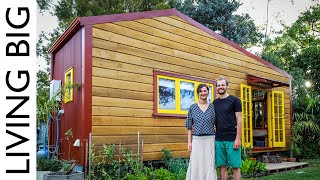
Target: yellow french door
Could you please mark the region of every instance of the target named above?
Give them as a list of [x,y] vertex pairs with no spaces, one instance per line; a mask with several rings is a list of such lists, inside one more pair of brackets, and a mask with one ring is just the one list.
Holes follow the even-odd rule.
[[273,147],[285,147],[285,127],[284,108],[284,92],[278,91],[272,91],[272,102],[271,106],[272,110],[272,139]]
[[242,104],[242,147],[253,147],[253,143],[252,124],[252,101],[251,86],[240,84],[240,97]]

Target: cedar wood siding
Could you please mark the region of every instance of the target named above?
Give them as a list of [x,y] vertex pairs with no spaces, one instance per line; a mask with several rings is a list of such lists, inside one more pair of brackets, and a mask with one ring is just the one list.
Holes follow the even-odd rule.
[[[65,71],[71,67],[74,67],[74,82],[80,84],[80,89],[74,89],[74,98],[72,102],[66,103],[62,103],[62,107],[64,110],[64,115],[60,117],[59,124],[60,131],[59,136],[59,153],[61,153],[60,158],[68,160],[68,150],[69,146],[68,142],[65,138],[65,133],[68,129],[72,128],[73,136],[70,140],[71,145],[70,148],[70,159],[75,159],[80,164],[84,164],[85,147],[83,143],[84,141],[84,118],[82,118],[81,110],[83,100],[82,97],[82,76],[84,72],[82,70],[82,31],[81,29],[74,33],[74,34],[61,48],[53,53],[52,58],[51,78],[57,80],[61,80],[63,86],[64,82],[64,75]],[[81,148],[73,147],[73,144],[76,139],[80,139],[81,144]]]
[[[141,139],[144,140],[143,160],[157,160],[162,158],[161,148],[166,148],[172,150],[175,156],[185,157],[189,156],[187,149],[187,131],[184,127],[185,118],[179,118],[157,117],[153,116],[153,70],[168,72],[211,80],[224,76],[230,81],[228,93],[240,97],[240,84],[247,84],[247,75],[253,75],[290,84],[289,78],[282,74],[272,69],[241,51],[221,41],[204,31],[194,26],[177,16],[164,16],[159,17],[99,24],[93,24],[92,29],[92,143],[96,145],[111,144],[134,144],[137,140],[137,133],[139,129]],[[290,114],[291,110],[289,87],[276,88],[285,92],[286,148],[274,149],[279,150],[288,149],[291,132]]]

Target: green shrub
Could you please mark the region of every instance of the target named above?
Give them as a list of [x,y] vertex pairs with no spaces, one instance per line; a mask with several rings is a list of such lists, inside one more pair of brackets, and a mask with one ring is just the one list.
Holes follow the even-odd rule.
[[136,175],[138,174],[127,174],[125,179],[130,180],[149,180],[148,176],[144,174]]
[[173,152],[169,150],[168,150],[165,148],[164,147],[161,151],[163,154],[162,159],[161,159],[165,165],[168,165],[169,164],[169,160],[170,162],[173,158]]
[[69,163],[63,163],[63,168],[62,166],[63,171],[67,171],[70,170],[71,166],[71,164]]
[[166,149],[162,149],[163,155],[162,160],[164,163],[166,168],[171,172],[177,175],[178,179],[183,179],[183,176],[185,179],[185,177],[189,163],[189,160],[187,159],[177,158],[173,158],[173,154],[172,151]]
[[255,167],[257,162],[253,160],[249,159],[246,159],[242,161],[242,166],[240,167],[242,175],[245,176],[253,176],[255,173]]
[[151,179],[158,180],[174,180],[178,179],[176,175],[173,173],[172,173],[166,169],[162,168],[158,169],[157,169],[152,173],[153,177],[152,175],[153,178]]
[[251,177],[257,175],[258,175],[258,173],[262,174],[266,173],[266,165],[265,163],[254,160],[250,159],[252,158],[248,158],[242,161],[242,166],[240,167],[241,171],[241,174],[245,177]]
[[263,174],[267,171],[266,166],[266,164],[262,162],[257,162],[255,169],[255,171]]
[[63,164],[62,161],[56,159],[40,158],[38,159],[37,160],[37,171],[58,171],[63,168]]
[[96,180],[119,179],[133,179],[137,178],[142,180],[146,178],[151,170],[145,167],[142,162],[138,160],[137,156],[132,153],[129,149],[123,149],[121,153],[121,160],[116,156],[115,145],[103,145],[103,150],[96,155],[95,152],[94,147],[91,148],[91,171],[89,175],[88,175],[90,180]]

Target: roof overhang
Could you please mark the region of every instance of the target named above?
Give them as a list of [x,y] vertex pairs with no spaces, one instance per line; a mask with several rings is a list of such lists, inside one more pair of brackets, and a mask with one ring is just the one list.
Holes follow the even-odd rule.
[[64,32],[49,49],[49,53],[54,53],[60,49],[75,33],[76,32],[81,28],[80,21],[80,17],[77,17],[68,27]]
[[276,87],[281,87],[286,86],[284,87],[289,87],[289,84],[287,83],[282,82],[274,80],[272,80],[255,76],[251,75],[248,75],[247,78],[247,83],[252,86],[258,87],[264,89],[268,89]]
[[125,21],[131,21],[140,19],[161,17],[166,16],[176,16],[180,18],[194,26],[209,34],[215,38],[229,45],[261,63],[270,68],[278,72],[288,78],[293,79],[291,75],[268,62],[246,50],[237,44],[231,41],[210,29],[199,23],[175,9],[167,9],[165,10],[160,10],[140,12],[136,12],[120,14],[104,15],[99,16],[79,17],[75,19],[72,23],[66,30],[58,39],[49,50],[50,53],[53,54],[61,48],[72,36],[75,32],[79,30],[83,26],[87,26],[85,25],[91,26],[95,24],[107,23]]

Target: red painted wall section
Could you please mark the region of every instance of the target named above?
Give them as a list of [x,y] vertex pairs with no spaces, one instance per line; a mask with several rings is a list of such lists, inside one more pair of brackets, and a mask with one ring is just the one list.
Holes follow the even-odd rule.
[[[73,101],[65,104],[61,103],[64,110],[64,115],[60,118],[59,127],[60,128],[59,139],[60,143],[59,152],[60,153],[59,158],[68,160],[69,142],[65,138],[65,133],[68,129],[72,128],[73,136],[70,140],[71,145],[70,148],[70,159],[75,160],[80,164],[84,165],[85,149],[85,145],[84,139],[89,138],[84,135],[85,124],[84,119],[82,115],[83,83],[82,76],[83,78],[82,65],[82,57],[84,53],[82,53],[83,45],[82,39],[83,34],[82,33],[83,29],[78,30],[66,44],[64,44],[62,48],[52,55],[51,66],[51,75],[52,79],[59,80],[64,84],[64,74],[67,69],[74,67],[74,83],[80,84],[80,89],[74,89],[74,97]],[[72,147],[76,139],[80,139],[81,147]]]

